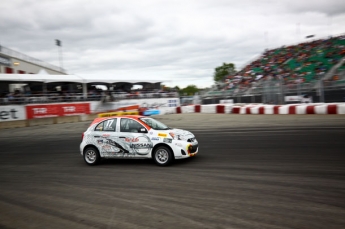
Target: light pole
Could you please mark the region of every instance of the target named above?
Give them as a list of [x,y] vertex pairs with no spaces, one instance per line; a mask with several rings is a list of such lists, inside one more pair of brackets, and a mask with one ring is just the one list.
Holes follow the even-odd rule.
[[[20,62],[13,62],[13,63],[15,74],[18,74],[18,69],[17,68],[20,64]],[[17,87],[20,85],[18,84],[14,84],[12,88],[13,92],[15,92]]]
[[56,44],[58,47],[58,52],[60,64],[60,69],[61,73],[63,71],[63,67],[62,54],[62,42],[60,40],[56,39]]

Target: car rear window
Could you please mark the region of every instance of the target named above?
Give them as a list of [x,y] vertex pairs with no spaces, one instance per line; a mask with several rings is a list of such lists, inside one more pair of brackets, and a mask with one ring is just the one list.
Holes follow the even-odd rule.
[[95,131],[115,131],[116,127],[116,125],[117,119],[108,119],[110,120],[106,120],[100,123],[96,126]]

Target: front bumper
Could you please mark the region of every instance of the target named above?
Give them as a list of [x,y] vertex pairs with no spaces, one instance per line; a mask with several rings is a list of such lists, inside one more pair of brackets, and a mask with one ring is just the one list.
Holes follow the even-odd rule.
[[199,146],[198,142],[192,142],[194,143],[182,141],[177,141],[173,143],[174,145],[174,149],[175,159],[181,159],[196,156],[196,155],[198,152]]

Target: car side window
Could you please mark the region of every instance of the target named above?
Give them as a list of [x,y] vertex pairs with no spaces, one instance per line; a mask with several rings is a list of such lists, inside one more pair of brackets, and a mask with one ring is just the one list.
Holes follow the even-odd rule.
[[138,122],[134,120],[125,118],[121,118],[120,127],[120,131],[123,132],[139,132],[139,130],[140,128],[144,128],[144,126]]
[[95,131],[110,131],[114,132],[116,128],[116,125],[117,119],[111,119],[104,121],[97,125],[95,129]]

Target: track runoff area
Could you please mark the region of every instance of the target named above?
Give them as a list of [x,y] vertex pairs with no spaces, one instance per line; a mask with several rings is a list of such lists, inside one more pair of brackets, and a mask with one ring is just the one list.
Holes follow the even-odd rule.
[[190,130],[195,134],[199,142],[200,150],[198,156],[184,160],[178,160],[170,167],[158,167],[150,160],[107,160],[97,166],[91,167],[85,164],[79,152],[81,134],[91,122],[85,122],[0,130],[1,147],[0,174],[0,228],[165,228],[344,228],[345,222],[345,115],[240,115],[218,114],[174,114],[154,117],[170,126]]

